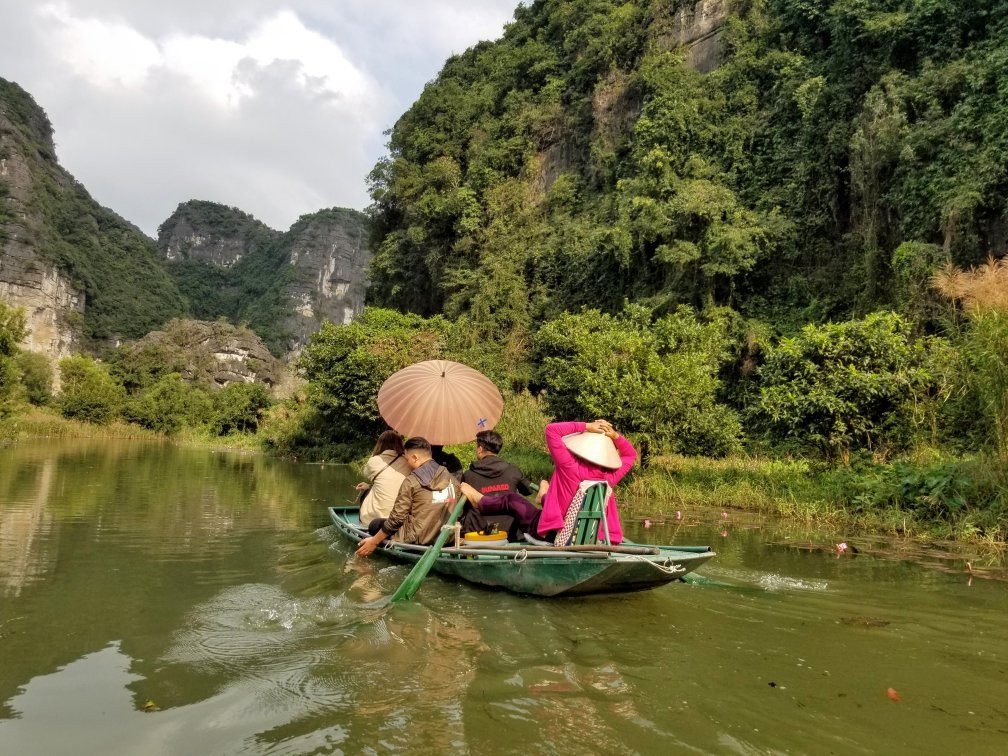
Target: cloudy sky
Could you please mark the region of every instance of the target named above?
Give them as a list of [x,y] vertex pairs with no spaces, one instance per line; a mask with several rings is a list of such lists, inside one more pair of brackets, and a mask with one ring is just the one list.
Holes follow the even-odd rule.
[[101,202],[151,234],[180,202],[191,198],[212,200],[242,208],[275,228],[286,229],[301,214],[333,205],[363,209],[368,204],[366,175],[385,151],[385,132],[438,72],[446,58],[483,39],[498,39],[519,0],[113,0],[0,0],[0,77],[17,82],[34,96],[52,120],[59,161]]

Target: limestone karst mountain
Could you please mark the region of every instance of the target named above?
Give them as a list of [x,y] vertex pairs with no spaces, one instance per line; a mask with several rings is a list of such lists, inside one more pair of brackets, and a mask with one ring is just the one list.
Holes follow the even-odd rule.
[[198,318],[211,319],[223,316],[236,323],[246,323],[262,337],[276,355],[298,351],[326,318],[337,323],[347,322],[363,308],[367,267],[370,259],[364,215],[358,211],[340,208],[326,209],[302,216],[286,233],[276,232],[242,211],[211,202],[191,201],[181,204],[159,229],[158,250],[187,302],[189,311]]
[[155,243],[134,226],[93,200],[83,186],[61,167],[56,158],[50,121],[31,96],[15,83],[0,79],[0,295],[7,303],[25,308],[30,330],[28,348],[60,357],[84,347],[141,336],[170,318],[183,314],[183,303],[176,286],[157,259]]
[[0,78],[0,299],[27,312],[29,331],[25,347],[58,358],[83,350],[97,352],[121,342],[138,338],[175,318],[188,316],[209,321],[221,319],[251,327],[278,357],[298,351],[325,319],[345,323],[363,307],[369,253],[363,213],[334,207],[303,216],[287,232],[274,231],[241,210],[206,201],[185,201],[161,227],[157,242],[109,209],[100,206],[56,160],[52,126],[42,108],[18,85]]

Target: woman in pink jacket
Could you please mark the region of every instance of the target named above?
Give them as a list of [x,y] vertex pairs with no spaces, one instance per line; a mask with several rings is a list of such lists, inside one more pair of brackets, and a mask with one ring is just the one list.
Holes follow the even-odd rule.
[[[462,483],[461,490],[468,500],[484,514],[506,514],[515,518],[520,529],[535,536],[552,541],[558,531],[563,528],[565,515],[582,481],[607,481],[612,488],[626,475],[636,461],[637,452],[627,439],[618,434],[608,421],[599,420],[594,422],[563,422],[548,424],[545,429],[546,444],[555,466],[550,482],[543,481],[536,499],[543,504],[540,510],[517,493],[484,495],[466,483]],[[574,447],[589,448],[605,457],[609,464],[599,464],[580,457],[569,449],[564,441],[585,433],[599,433],[609,437],[616,447],[603,450],[595,444],[580,445],[575,442]],[[616,545],[622,541],[622,531],[614,496],[610,496],[606,509],[606,519],[611,542]],[[605,538],[600,524],[599,538]]]
[[[540,537],[551,539],[555,532],[562,528],[567,510],[581,482],[591,480],[605,480],[614,488],[633,466],[637,458],[637,452],[627,439],[619,434],[608,421],[600,420],[593,422],[560,422],[548,424],[545,429],[546,444],[554,463],[554,471],[543,499],[542,511],[538,519],[537,528]],[[603,467],[576,456],[564,443],[564,436],[583,432],[602,433],[609,437],[616,446],[621,464],[615,469]],[[622,542],[622,531],[614,494],[607,503],[606,516],[611,541],[615,544]]]

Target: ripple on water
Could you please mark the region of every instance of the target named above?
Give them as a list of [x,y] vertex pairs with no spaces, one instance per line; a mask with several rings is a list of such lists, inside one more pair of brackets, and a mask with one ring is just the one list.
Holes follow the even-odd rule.
[[384,618],[374,616],[373,610],[363,611],[342,595],[292,597],[273,585],[247,584],[227,589],[197,607],[190,616],[188,626],[176,634],[174,643],[165,656],[165,662],[186,665],[235,680],[241,685],[252,689],[254,697],[264,709],[274,711],[290,708],[316,710],[345,703],[348,695],[344,677],[332,667],[334,647],[347,638],[368,639],[375,648],[393,642]]
[[773,573],[767,573],[760,576],[758,580],[758,585],[768,591],[825,591],[829,588],[827,581],[814,579],[801,579],[778,575]]
[[753,586],[772,592],[796,591],[811,592],[823,592],[829,590],[829,581],[809,577],[799,578],[783,575],[773,572],[765,572],[741,569],[721,568],[716,572],[718,580],[727,580],[737,588],[742,589]]

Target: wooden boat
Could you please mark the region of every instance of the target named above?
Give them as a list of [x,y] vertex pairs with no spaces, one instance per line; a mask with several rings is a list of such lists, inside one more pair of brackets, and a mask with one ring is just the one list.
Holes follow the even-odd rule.
[[[682,578],[716,555],[708,546],[655,546],[625,542],[618,546],[594,545],[557,548],[542,542],[511,543],[498,547],[444,547],[431,569],[445,576],[459,578],[477,584],[535,596],[565,596],[636,591],[654,588]],[[340,534],[355,544],[368,536],[359,519],[359,510],[355,507],[328,507],[330,516]],[[377,550],[394,560],[411,563],[418,561],[428,548],[386,540]]]

